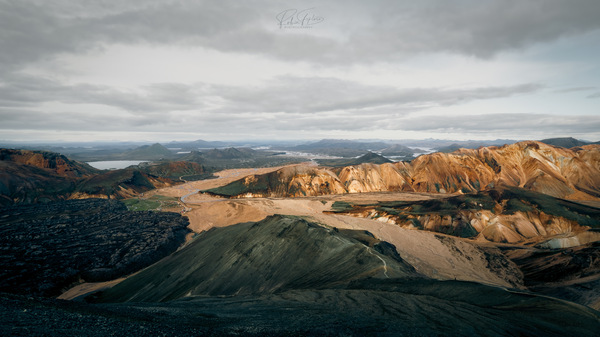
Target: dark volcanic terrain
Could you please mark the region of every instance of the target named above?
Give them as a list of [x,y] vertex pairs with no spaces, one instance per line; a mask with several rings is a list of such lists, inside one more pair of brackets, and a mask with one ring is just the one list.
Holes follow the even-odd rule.
[[[560,336],[566,331],[581,336],[593,336],[600,328],[600,317],[598,312],[583,306],[516,290],[510,290],[468,282],[431,280],[418,273],[398,255],[394,246],[376,239],[367,232],[326,228],[301,218],[277,215],[255,223],[241,224],[209,231],[198,237],[196,241],[176,253],[108,290],[94,295],[94,301],[105,302],[101,307],[110,310],[127,310],[129,316],[138,317],[143,313],[161,314],[156,324],[179,322],[178,329],[193,327],[208,330],[214,334],[272,335],[287,334],[329,335],[389,335],[430,336],[448,334],[466,336],[476,335],[497,336],[515,335],[526,336]],[[121,304],[107,304],[112,302],[128,302]]]
[[[218,167],[251,165],[260,159],[275,163],[274,154],[242,148],[217,149],[173,156],[187,161],[160,161],[120,170],[98,171],[54,153],[6,150],[0,161],[0,219],[0,335],[161,336],[213,335],[276,336],[283,335],[382,336],[597,336],[600,329],[600,198],[600,147],[592,144],[570,149],[529,141],[505,146],[423,155],[409,162],[392,162],[373,152],[359,158],[331,160],[329,168],[307,163],[270,168],[217,171],[213,179],[205,180]],[[93,199],[50,202],[55,199],[95,197],[125,198],[130,209],[176,210],[187,217],[167,212],[131,212],[117,200]],[[155,145],[136,149],[130,154],[166,156],[174,150]],[[346,142],[317,143],[344,150]]]
[[88,199],[57,202],[45,204],[14,206],[1,209],[0,216],[0,291],[28,295],[56,296],[69,287],[82,281],[93,282],[110,280],[134,272],[155,262],[173,252],[185,242],[185,236],[189,233],[187,220],[176,213],[142,212],[129,212],[121,202],[101,199]]

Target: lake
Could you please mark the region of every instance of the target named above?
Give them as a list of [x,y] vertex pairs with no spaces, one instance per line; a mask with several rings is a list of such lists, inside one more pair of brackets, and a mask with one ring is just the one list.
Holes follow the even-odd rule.
[[134,165],[137,165],[143,162],[148,162],[146,161],[123,160],[118,160],[116,161],[100,161],[88,162],[86,163],[95,168],[104,170],[121,169]]

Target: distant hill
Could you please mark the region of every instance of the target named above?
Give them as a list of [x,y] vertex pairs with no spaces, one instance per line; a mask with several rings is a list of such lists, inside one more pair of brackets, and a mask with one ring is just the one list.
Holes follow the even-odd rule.
[[0,207],[7,206],[18,203],[31,204],[40,202],[41,203],[56,200],[63,200],[67,198],[74,189],[76,185],[76,178],[67,176],[62,176],[51,170],[11,161],[2,160],[0,163]]
[[369,152],[364,155],[356,159],[352,165],[357,165],[365,163],[381,164],[386,163],[391,163],[392,161],[381,155],[371,152]]
[[561,138],[552,138],[541,140],[540,142],[550,145],[563,147],[565,148],[569,148],[581,146],[591,144],[591,143],[575,139],[576,138],[568,137],[565,137]]
[[482,147],[497,146],[501,146],[507,144],[512,144],[515,142],[513,141],[472,141],[458,141],[448,144],[442,145],[435,147],[436,152],[449,153],[453,152],[462,148],[467,149],[477,149]]
[[320,165],[329,166],[344,166],[359,165],[364,163],[381,164],[387,163],[391,163],[392,161],[385,157],[381,155],[371,152],[369,152],[359,157],[351,159],[325,159],[317,160]]
[[12,149],[0,149],[0,161],[4,161],[28,165],[43,169],[47,169],[55,173],[60,176],[69,177],[80,177],[100,172],[86,163],[79,162],[68,158],[61,154],[47,151],[16,150]]
[[119,170],[113,170],[89,177],[78,183],[73,195],[71,197],[79,198],[98,197],[107,197],[128,198],[155,188],[165,187],[172,183],[171,179],[158,177],[144,172],[138,169],[127,168]]
[[255,155],[256,151],[249,148],[237,148],[231,147],[224,149],[215,149],[203,152],[203,157],[211,159],[235,159],[250,158]]
[[460,148],[464,148],[464,147],[458,144],[454,143],[449,145],[437,148],[435,149],[439,152],[446,153],[451,153],[460,149]]
[[207,170],[200,164],[196,162],[186,161],[165,161],[167,162],[153,163],[144,163],[139,166],[140,170],[151,175],[168,178],[174,180],[178,180],[181,178],[184,180],[199,180],[193,178],[204,178],[213,176],[205,171]]
[[470,148],[474,149],[483,146],[487,147],[490,146],[500,146],[512,144],[518,141],[516,140],[506,139],[484,140],[467,140],[463,141],[457,140],[429,139],[423,140],[400,140],[395,142],[408,146],[415,147],[437,149],[454,144],[458,144],[461,148]]
[[334,156],[347,157],[353,157],[361,155],[365,153],[365,151],[379,151],[387,148],[391,145],[383,142],[366,142],[349,140],[331,139],[324,139],[317,142],[300,145],[291,148],[291,150],[295,151],[315,153]]
[[412,157],[415,152],[416,151],[406,146],[398,144],[394,144],[386,148],[382,151],[381,152],[382,155],[387,156],[401,157],[405,157],[409,158]]
[[[173,183],[171,179],[133,168],[109,171],[100,171],[84,163],[77,162],[57,153],[42,151],[0,149],[0,206],[7,206],[13,204],[27,204],[40,203],[71,198],[87,198],[91,197],[112,198],[129,197],[148,190],[169,185]],[[189,163],[183,165],[189,169],[194,169],[194,167],[187,167]]]
[[159,143],[156,143],[152,145],[145,145],[123,153],[122,156],[128,159],[137,160],[153,160],[170,157],[174,154],[168,149]]
[[214,141],[196,140],[194,141],[183,141],[179,142],[175,141],[166,144],[167,147],[172,148],[180,148],[184,150],[196,150],[201,149],[220,148],[225,147],[231,145],[229,143],[218,141]]
[[196,151],[191,151],[190,153],[184,154],[176,158],[180,161],[185,161],[192,162],[200,164],[203,164],[205,161],[205,159],[202,152]]

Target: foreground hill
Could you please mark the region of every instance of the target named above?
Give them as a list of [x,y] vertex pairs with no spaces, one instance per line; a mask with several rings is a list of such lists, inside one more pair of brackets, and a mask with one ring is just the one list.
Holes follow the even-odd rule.
[[279,171],[260,176],[252,176],[223,187],[209,190],[206,192],[231,197],[256,196],[277,196],[281,197],[312,196],[325,194],[394,191],[437,192],[442,193],[475,192],[496,186],[515,186],[562,198],[577,199],[594,199],[600,197],[600,146],[592,145],[571,149],[560,148],[533,141],[527,141],[499,147],[491,147],[476,149],[462,149],[452,153],[435,153],[421,156],[410,162],[400,162],[380,165],[364,164],[336,169],[314,168],[285,168]]
[[[160,310],[161,316],[169,319],[177,329],[194,328],[217,335],[235,332],[244,335],[296,334],[309,335],[469,335],[503,336],[508,335],[537,336],[560,336],[566,333],[581,336],[594,336],[600,327],[600,317],[596,311],[568,302],[523,292],[461,281],[437,281],[420,274],[398,255],[391,244],[377,240],[367,232],[329,229],[296,217],[273,216],[259,222],[242,224],[212,230],[201,235],[190,245],[112,288],[94,296],[94,300],[103,302],[102,308],[122,312],[133,319],[141,312]],[[155,322],[162,322],[162,317],[154,317]]]
[[[156,265],[130,278],[104,293],[101,297],[103,301],[166,301],[193,295],[240,295],[273,293],[291,289],[313,289],[344,285],[356,280],[367,278],[413,278],[419,276],[412,267],[401,260],[393,246],[375,239],[371,236],[359,233],[340,233],[294,217],[272,216],[260,222],[243,224],[211,230],[202,234],[187,248],[163,260]],[[367,246],[359,241],[371,241]]]

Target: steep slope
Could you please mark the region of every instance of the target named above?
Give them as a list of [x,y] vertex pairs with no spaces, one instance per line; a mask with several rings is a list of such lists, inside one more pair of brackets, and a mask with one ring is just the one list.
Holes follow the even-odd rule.
[[289,196],[293,197],[328,194],[336,194],[345,193],[346,189],[335,174],[329,170],[303,166],[295,166],[291,167],[285,167],[274,172],[258,175],[251,175],[221,187],[206,190],[205,192],[228,197],[255,197],[278,196]]
[[38,151],[0,149],[0,206],[5,206],[13,204],[31,204],[35,203],[62,200],[70,198],[74,199],[94,197],[107,198],[118,198],[127,197],[159,187],[164,187],[173,184],[173,180],[159,175],[163,173],[196,172],[203,169],[200,165],[193,163],[175,163],[155,166],[157,176],[139,169],[129,168],[120,170],[106,171],[97,170],[86,164],[71,160],[57,153]]
[[66,199],[75,188],[76,183],[73,178],[59,175],[52,171],[47,169],[42,169],[34,166],[7,161],[0,161],[0,207],[20,203],[30,204],[40,202],[45,202],[53,200],[61,200]]
[[12,162],[15,163],[28,165],[43,169],[46,169],[60,176],[69,177],[81,177],[97,173],[100,171],[87,164],[68,159],[68,158],[60,154],[52,152],[42,151],[17,150],[9,149],[0,149],[0,161]]
[[300,218],[275,215],[256,223],[247,223],[223,228],[213,229],[204,233],[187,247],[105,292],[101,297],[102,301],[166,301],[193,295],[233,295],[268,294],[293,289],[319,289],[346,285],[353,281],[369,278],[416,278],[418,274],[398,256],[394,247],[363,233],[342,233],[316,225]]
[[[290,190],[291,182],[296,178],[288,173],[254,177],[231,184],[235,185],[207,191],[216,194],[238,197],[245,195],[252,195],[256,191],[261,191],[260,196],[286,196],[319,195],[333,193],[346,193],[392,191],[406,191],[452,193],[476,192],[497,186],[515,186],[547,194],[556,197],[580,200],[600,198],[600,146],[592,145],[571,149],[558,148],[538,142],[528,141],[500,147],[488,147],[475,150],[461,149],[451,154],[435,153],[421,156],[409,163],[405,162],[376,165],[363,164],[334,170],[311,168],[313,177],[303,185],[296,185]],[[319,181],[319,177],[323,181],[336,182],[336,188],[314,188],[313,181]],[[267,188],[258,187],[257,183],[268,186]],[[344,191],[338,192],[340,183]]]
[[534,291],[586,305],[596,310],[600,310],[600,262],[600,241],[562,249],[541,249],[533,247],[520,247],[506,246],[502,248],[506,256],[516,263],[523,272],[525,285]]

